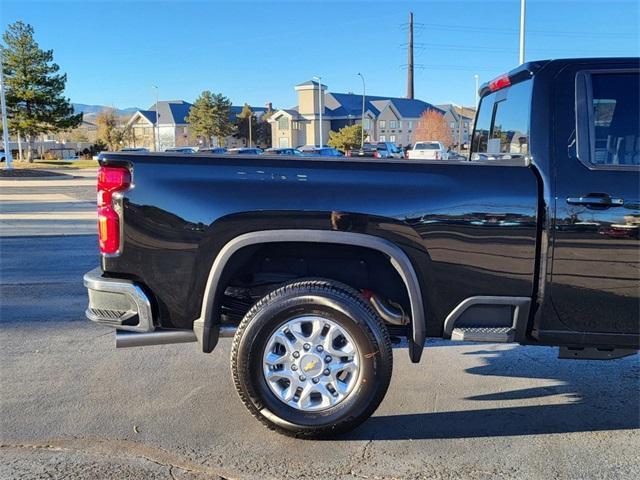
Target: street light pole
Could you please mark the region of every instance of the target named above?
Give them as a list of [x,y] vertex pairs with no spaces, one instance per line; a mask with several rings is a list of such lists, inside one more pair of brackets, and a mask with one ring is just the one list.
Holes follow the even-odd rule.
[[526,0],[521,0],[520,19],[520,26],[519,49],[519,64],[523,64],[525,61],[525,24],[526,4]]
[[364,147],[364,142],[365,134],[364,136],[365,120],[365,107],[366,89],[365,78],[360,72],[356,74],[361,77],[363,86],[362,102],[361,133],[361,149],[365,148]]
[[5,168],[9,170],[12,169],[12,159],[11,150],[9,142],[9,132],[6,109],[5,88],[3,72],[3,58],[0,56],[0,90],[1,110],[3,130],[3,139],[5,159]]
[[478,106],[479,100],[478,94],[479,96],[478,90],[479,92],[479,75],[477,74],[474,75],[475,83],[475,107],[477,110]]
[[317,80],[319,85],[318,107],[319,109],[319,135],[320,139],[319,146],[321,149],[323,146],[323,136],[322,113],[322,98],[323,94],[322,89],[322,77],[318,76],[312,77]]
[[152,86],[156,91],[156,97],[155,110],[156,116],[154,130],[154,147],[157,153],[160,151],[159,125],[159,113],[158,109],[159,105],[159,87],[155,85]]

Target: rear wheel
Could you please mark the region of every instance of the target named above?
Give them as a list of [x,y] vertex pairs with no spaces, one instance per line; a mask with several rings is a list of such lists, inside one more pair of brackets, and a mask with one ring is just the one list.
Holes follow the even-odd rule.
[[392,355],[389,336],[384,324],[360,293],[345,285],[328,280],[305,280],[288,284],[272,292],[257,303],[247,314],[241,323],[235,336],[232,349],[232,372],[236,388],[242,401],[251,413],[270,428],[292,436],[321,437],[350,430],[368,418],[382,401],[388,387],[392,370]]

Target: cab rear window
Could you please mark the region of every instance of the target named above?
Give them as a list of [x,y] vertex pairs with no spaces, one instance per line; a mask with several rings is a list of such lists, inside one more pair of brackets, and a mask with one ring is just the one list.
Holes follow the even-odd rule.
[[480,103],[476,125],[472,141],[471,160],[492,160],[517,158],[529,155],[529,141],[531,98],[531,79],[497,91],[485,96]]

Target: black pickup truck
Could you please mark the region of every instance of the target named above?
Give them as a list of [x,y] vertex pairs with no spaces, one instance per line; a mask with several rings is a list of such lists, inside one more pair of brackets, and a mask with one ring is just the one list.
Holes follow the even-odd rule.
[[89,295],[88,319],[116,328],[116,346],[123,347],[197,341],[202,352],[212,352],[221,337],[233,337],[231,360],[233,380],[241,399],[251,413],[270,428],[298,437],[321,437],[353,428],[371,415],[385,396],[392,372],[392,342],[406,346],[411,360],[418,363],[428,336],[461,341],[511,342],[560,347],[560,358],[612,359],[635,353],[639,347],[640,213],[640,62],[637,58],[556,60],[527,63],[483,86],[469,159],[428,161],[199,154],[114,153],[104,155],[98,177],[99,235],[102,266],[84,275]]

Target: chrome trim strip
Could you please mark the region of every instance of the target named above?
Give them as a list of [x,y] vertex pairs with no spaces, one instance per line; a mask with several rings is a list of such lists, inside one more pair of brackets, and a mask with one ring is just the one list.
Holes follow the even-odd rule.
[[[155,328],[153,321],[152,311],[149,299],[140,287],[131,281],[124,279],[106,278],[102,276],[102,271],[99,267],[85,273],[83,279],[85,287],[90,290],[115,293],[125,295],[135,304],[139,321],[137,325],[132,326],[124,325],[119,325],[117,329],[137,332],[152,332]],[[89,313],[89,308],[86,312],[87,318],[98,323],[102,323]]]

